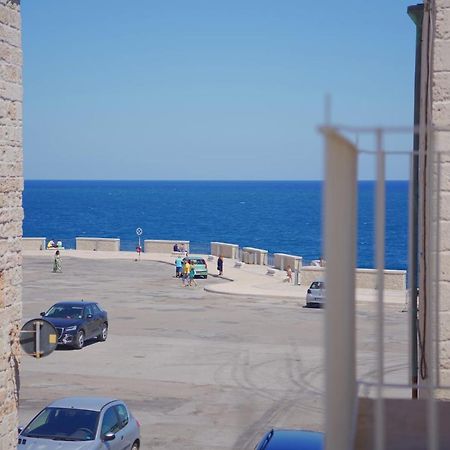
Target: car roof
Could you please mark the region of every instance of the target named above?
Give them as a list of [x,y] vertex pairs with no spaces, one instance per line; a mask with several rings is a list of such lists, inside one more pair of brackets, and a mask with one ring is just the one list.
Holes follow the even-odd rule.
[[323,433],[313,431],[286,429],[273,429],[265,435],[258,448],[262,450],[320,450],[324,448],[324,437]]
[[65,398],[58,399],[49,404],[48,407],[67,408],[81,409],[86,410],[97,411],[101,411],[103,407],[110,403],[118,401],[118,400],[114,398],[104,397],[67,397]]
[[204,256],[198,255],[189,255],[184,258],[186,259],[203,259],[204,261],[205,257]]
[[63,301],[55,303],[54,306],[58,305],[73,306],[84,306],[89,305],[96,304],[96,302],[80,300],[76,300],[78,301]]

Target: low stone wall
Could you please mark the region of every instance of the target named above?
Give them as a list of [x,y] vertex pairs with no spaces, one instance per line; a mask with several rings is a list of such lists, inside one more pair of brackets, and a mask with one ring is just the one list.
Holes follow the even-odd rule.
[[298,256],[280,253],[274,253],[274,268],[281,270],[285,270],[289,265],[293,271],[301,270],[302,266],[302,257]]
[[324,280],[325,276],[325,268],[317,266],[303,266],[300,272],[299,281],[301,285],[308,286],[314,281],[319,280]]
[[238,259],[239,251],[239,247],[237,244],[233,244],[218,242],[211,242],[211,255],[217,256],[221,256],[221,255],[225,258]]
[[178,246],[184,246],[185,250],[189,253],[189,246],[190,242],[183,240],[144,240],[144,252],[157,253],[172,253],[174,245],[178,243]]
[[247,264],[267,265],[268,261],[268,250],[259,249],[248,247],[244,247],[242,250],[242,261]]
[[40,238],[22,237],[22,251],[46,250],[46,238]]
[[[384,270],[384,285],[385,289],[392,290],[406,290],[406,271],[402,270]],[[374,269],[357,269],[356,274],[356,287],[361,288],[368,288],[375,289],[376,287],[377,271]]]
[[[384,288],[388,290],[406,290],[406,271],[402,270],[386,270],[384,272]],[[377,273],[376,269],[362,269],[358,268],[356,271],[356,279],[355,277],[356,288],[371,289],[376,289]],[[325,267],[305,266],[301,268],[300,279],[300,284],[307,286],[316,280],[325,280]]]
[[102,251],[120,251],[120,239],[114,238],[94,238],[76,237],[76,250]]

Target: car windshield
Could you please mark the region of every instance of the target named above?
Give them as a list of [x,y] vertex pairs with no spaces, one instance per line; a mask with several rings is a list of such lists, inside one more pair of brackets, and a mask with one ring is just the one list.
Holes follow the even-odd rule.
[[316,281],[311,284],[310,289],[325,289],[324,282],[320,281]]
[[84,307],[80,306],[70,305],[64,305],[58,304],[51,307],[45,315],[45,317],[56,318],[78,319],[82,319],[83,315]]
[[99,412],[87,410],[71,408],[61,408],[47,407],[37,415],[21,433],[22,436],[57,440],[76,441],[86,441],[95,439],[98,422]]
[[205,265],[205,260],[203,259],[190,259],[191,263],[195,264],[196,265]]

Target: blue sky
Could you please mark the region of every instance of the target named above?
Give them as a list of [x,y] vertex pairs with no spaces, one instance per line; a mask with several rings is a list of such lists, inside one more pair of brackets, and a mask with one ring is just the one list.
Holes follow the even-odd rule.
[[[133,0],[22,0],[24,64],[24,162],[26,179],[306,179],[321,179],[323,175],[323,142],[316,128],[323,120],[324,95],[333,95],[333,121],[358,125],[410,125],[413,117],[413,92],[415,28],[405,11],[410,2],[389,0],[308,1],[304,0]],[[389,161],[388,174],[390,178],[404,178],[407,173],[407,157]],[[361,178],[371,177],[374,161],[362,158],[360,166]],[[405,136],[394,144],[407,151],[413,139]]]

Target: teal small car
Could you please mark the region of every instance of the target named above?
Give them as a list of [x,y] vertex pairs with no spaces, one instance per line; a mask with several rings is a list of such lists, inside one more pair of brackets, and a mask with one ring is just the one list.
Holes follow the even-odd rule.
[[191,256],[185,257],[183,261],[187,260],[193,263],[195,267],[195,278],[202,278],[206,279],[208,275],[207,263],[206,263],[205,259],[201,256],[193,255],[189,255]]

